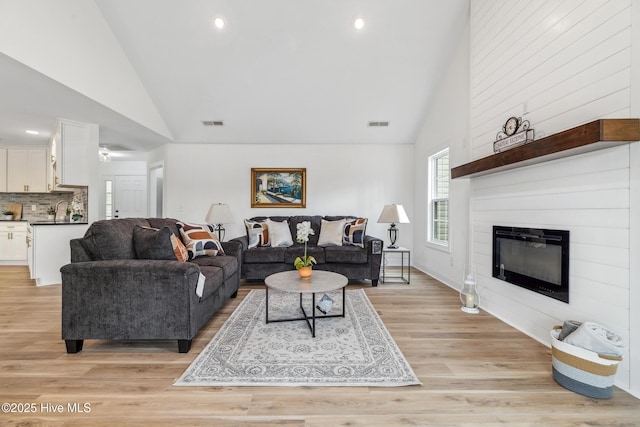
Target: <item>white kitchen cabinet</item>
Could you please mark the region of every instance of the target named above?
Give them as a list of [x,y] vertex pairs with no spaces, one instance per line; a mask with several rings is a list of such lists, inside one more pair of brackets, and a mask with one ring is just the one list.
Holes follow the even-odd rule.
[[36,146],[38,147],[20,148],[7,148],[7,192],[47,192],[47,146]]
[[29,262],[31,278],[35,280],[37,286],[57,284],[61,284],[61,277],[60,268],[64,265],[70,263],[70,240],[74,238],[79,238],[83,236],[88,228],[88,224],[52,224],[48,223],[44,224],[32,223],[31,226],[32,232],[30,252],[31,251]]
[[[77,122],[60,119],[56,127],[56,131],[50,142],[49,148],[51,152],[50,171],[54,189],[61,186],[89,186],[90,164],[87,160],[91,154],[97,159],[98,153],[97,144],[90,143],[97,137],[93,134],[97,134],[97,125]],[[95,152],[89,152],[93,147]]]
[[27,222],[9,221],[0,221],[0,261],[27,261]]
[[7,149],[0,147],[0,192],[7,192]]

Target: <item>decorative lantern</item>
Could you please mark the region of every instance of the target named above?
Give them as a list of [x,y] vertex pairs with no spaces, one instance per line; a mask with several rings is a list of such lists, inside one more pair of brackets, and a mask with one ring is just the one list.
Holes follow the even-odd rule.
[[460,299],[462,303],[461,310],[466,313],[476,314],[479,313],[479,295],[477,291],[474,271],[469,268],[465,268],[463,287],[460,293]]

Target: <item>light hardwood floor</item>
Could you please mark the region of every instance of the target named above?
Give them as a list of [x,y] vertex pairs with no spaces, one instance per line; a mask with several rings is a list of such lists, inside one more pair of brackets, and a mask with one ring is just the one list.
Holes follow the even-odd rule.
[[[597,400],[584,397],[559,387],[552,379],[549,349],[486,313],[467,315],[460,311],[458,293],[419,271],[412,271],[411,284],[380,284],[376,289],[361,283],[349,284],[350,288],[363,287],[389,330],[423,384],[419,386],[391,388],[327,387],[177,387],[171,386],[214,335],[250,289],[261,288],[259,284],[243,284],[238,298],[229,302],[204,328],[195,340],[189,354],[178,354],[176,343],[167,341],[135,342],[86,340],[81,354],[67,355],[60,331],[61,285],[38,287],[31,281],[26,267],[0,267],[0,402],[23,404],[36,409],[35,413],[0,413],[0,425],[32,425],[113,426],[117,425],[318,426],[428,425],[433,426],[640,426],[640,400],[618,389],[610,400]],[[72,413],[68,405],[84,408],[86,402],[90,412]]]

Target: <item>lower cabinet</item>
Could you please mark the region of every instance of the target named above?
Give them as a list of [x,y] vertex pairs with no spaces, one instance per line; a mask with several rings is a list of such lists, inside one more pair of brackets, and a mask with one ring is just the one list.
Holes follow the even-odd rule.
[[59,284],[61,283],[60,267],[70,262],[70,240],[74,238],[78,238],[83,236],[88,228],[88,224],[79,223],[75,224],[65,224],[61,225],[41,224],[35,223],[31,225],[32,232],[29,261],[30,271],[31,278],[35,280],[37,286]]
[[8,221],[0,221],[0,261],[27,261],[27,228],[28,224],[26,222]]

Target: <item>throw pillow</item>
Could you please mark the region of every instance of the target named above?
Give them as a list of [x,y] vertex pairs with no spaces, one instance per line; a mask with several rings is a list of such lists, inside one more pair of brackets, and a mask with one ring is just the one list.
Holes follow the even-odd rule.
[[334,221],[328,221],[322,218],[320,233],[318,241],[318,246],[342,246],[343,242],[343,235],[346,222],[345,219]]
[[268,226],[266,222],[259,221],[245,220],[245,225],[247,230],[248,240],[248,248],[252,248],[266,246],[270,246]]
[[220,242],[214,231],[214,227],[207,224],[203,225],[178,222],[176,224],[180,232],[182,240],[186,247],[190,259],[200,256],[209,256],[224,255],[224,251]]
[[288,221],[277,222],[270,219],[267,219],[266,223],[271,247],[288,247],[293,245],[293,242],[289,226]]
[[344,244],[357,246],[364,249],[364,240],[366,229],[367,222],[367,218],[354,218],[352,219],[348,219],[344,228],[344,233],[343,240]]
[[188,259],[187,251],[184,245],[167,226],[160,229],[135,225],[133,233],[133,241],[137,256],[140,259],[167,260],[176,260],[184,262]]

